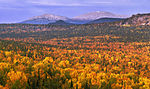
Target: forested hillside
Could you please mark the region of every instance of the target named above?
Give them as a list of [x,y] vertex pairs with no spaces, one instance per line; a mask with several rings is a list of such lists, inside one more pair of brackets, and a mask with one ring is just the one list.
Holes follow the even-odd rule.
[[76,25],[63,26],[59,25],[42,25],[8,24],[1,24],[0,27],[0,89],[150,89],[150,26],[117,26],[110,23],[104,23],[102,24]]
[[[96,38],[87,37],[85,38],[60,39],[58,39],[62,42],[58,45],[52,46],[54,45],[40,44],[34,44],[21,42],[7,41],[0,41],[0,88],[10,89],[19,89],[17,88],[26,89],[67,89],[72,89],[70,88],[79,89],[83,88],[86,89],[117,89],[123,89],[121,88],[132,89],[130,88],[137,89],[141,88],[144,89],[150,89],[150,62],[149,64],[150,58],[150,43],[137,43],[139,42],[131,43],[126,43],[120,42],[110,43],[104,42],[106,43],[97,42],[103,37],[94,37]],[[77,39],[83,39],[82,44],[77,44],[82,41]],[[91,39],[94,40],[94,42],[91,42]],[[68,39],[70,42],[67,43]]]
[[26,40],[32,40],[30,39],[37,41],[42,41],[49,40],[55,38],[63,38],[76,37],[93,36],[99,36],[108,35],[115,36],[119,36],[120,38],[114,41],[129,42],[145,42],[150,41],[150,26],[117,26],[110,23],[103,23],[101,24],[97,24],[79,25],[70,25],[72,26],[64,25],[32,25],[16,24],[12,24],[6,25],[8,24],[3,25],[0,25],[0,37],[3,38],[13,39]]

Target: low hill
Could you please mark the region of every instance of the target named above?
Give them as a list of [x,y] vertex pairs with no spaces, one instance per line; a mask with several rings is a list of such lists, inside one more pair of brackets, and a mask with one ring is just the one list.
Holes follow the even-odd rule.
[[48,23],[51,25],[74,25],[72,23],[68,23],[62,20],[59,20],[53,23]]
[[123,18],[101,18],[96,20],[95,20],[88,23],[89,24],[101,23],[108,22],[114,22],[124,20]]

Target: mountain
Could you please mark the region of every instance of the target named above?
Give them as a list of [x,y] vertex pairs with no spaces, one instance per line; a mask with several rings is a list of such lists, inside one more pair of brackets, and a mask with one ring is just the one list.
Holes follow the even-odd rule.
[[68,23],[79,24],[84,24],[92,21],[97,19],[104,18],[122,18],[126,16],[118,15],[108,12],[104,12],[96,11],[98,12],[93,12],[89,13],[74,17],[75,18],[69,18],[62,16],[55,15],[53,14],[46,14],[38,16],[36,16],[22,22],[19,23],[30,24],[46,24],[53,23],[59,20],[62,20]]
[[124,18],[101,18],[96,20],[95,20],[88,23],[89,24],[104,23],[105,22],[114,22],[124,20]]
[[69,18],[62,16],[55,15],[51,14],[43,14],[43,15],[32,17],[34,18],[29,18],[31,19],[27,20],[20,23],[31,24],[46,24],[55,22],[59,20],[65,20],[63,21],[69,20]]
[[44,24],[55,23],[55,22],[60,20],[64,21],[68,23],[81,24],[83,24],[87,22],[85,21],[75,20],[62,16],[60,16],[52,14],[42,14],[44,15],[36,16],[35,16],[29,19],[19,23],[28,24]]
[[51,23],[56,21],[52,20],[49,20],[44,18],[39,18],[41,19],[37,19],[27,20],[19,23],[28,24],[47,24],[51,22]]
[[147,14],[142,14],[132,15],[132,17],[126,19],[120,22],[119,25],[150,25],[150,13],[145,13]]
[[49,25],[74,25],[72,23],[68,23],[62,20],[59,20],[53,23],[49,23]]
[[127,16],[113,14],[113,13],[108,12],[96,11],[97,12],[92,12],[78,16],[77,16],[71,19],[77,20],[81,20],[90,21],[102,18],[124,18]]

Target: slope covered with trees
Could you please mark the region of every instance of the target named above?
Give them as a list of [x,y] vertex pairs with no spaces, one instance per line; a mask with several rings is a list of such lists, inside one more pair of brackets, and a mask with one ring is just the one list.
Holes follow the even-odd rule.
[[[133,88],[134,89],[142,88],[143,89],[149,89],[150,87],[150,56],[149,52],[150,48],[150,44],[145,42],[137,43],[139,42],[131,43],[127,43],[119,42],[111,43],[104,42],[106,43],[96,42],[103,37],[97,37],[93,38],[89,37],[83,38],[61,39],[57,39],[61,42],[57,45],[48,45],[48,43],[44,44],[26,43],[22,42],[6,41],[1,40],[0,43],[0,88],[12,89],[16,89],[20,88],[25,89],[33,89],[37,88],[42,89],[42,88],[47,89],[72,89],[70,88],[79,89],[83,88],[86,89],[116,89],[116,88],[120,89],[124,88],[129,89]],[[91,42],[91,39],[95,41]],[[81,42],[83,44],[77,44]],[[84,41],[79,40],[77,39],[81,39]]]
[[31,40],[42,41],[49,40],[55,38],[61,38],[76,37],[93,36],[100,36],[107,35],[118,36],[121,38],[116,41],[129,42],[137,42],[135,41],[141,42],[145,42],[150,41],[150,26],[119,26],[113,25],[114,23],[105,23],[101,24],[97,24],[79,25],[72,25],[70,26],[66,25],[60,26],[62,25],[30,25],[16,24],[12,24],[6,25],[8,24],[2,25],[0,25],[0,37],[3,38],[20,39]]
[[102,24],[76,25],[65,26],[51,25],[41,25],[7,24],[1,24],[0,27],[0,89],[50,89],[149,89],[150,87],[150,26],[117,26],[110,23],[104,23]]

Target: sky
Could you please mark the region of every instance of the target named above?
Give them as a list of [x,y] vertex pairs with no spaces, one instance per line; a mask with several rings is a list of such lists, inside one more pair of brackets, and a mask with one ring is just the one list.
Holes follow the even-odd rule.
[[99,11],[104,11],[111,12],[115,14],[126,15],[131,16],[132,14],[143,13],[150,13],[150,9],[149,4],[150,6],[150,0],[0,0],[0,23],[14,23],[23,21],[28,19],[34,16],[36,16],[44,14],[52,14],[69,17],[70,18],[83,14],[90,12]]

